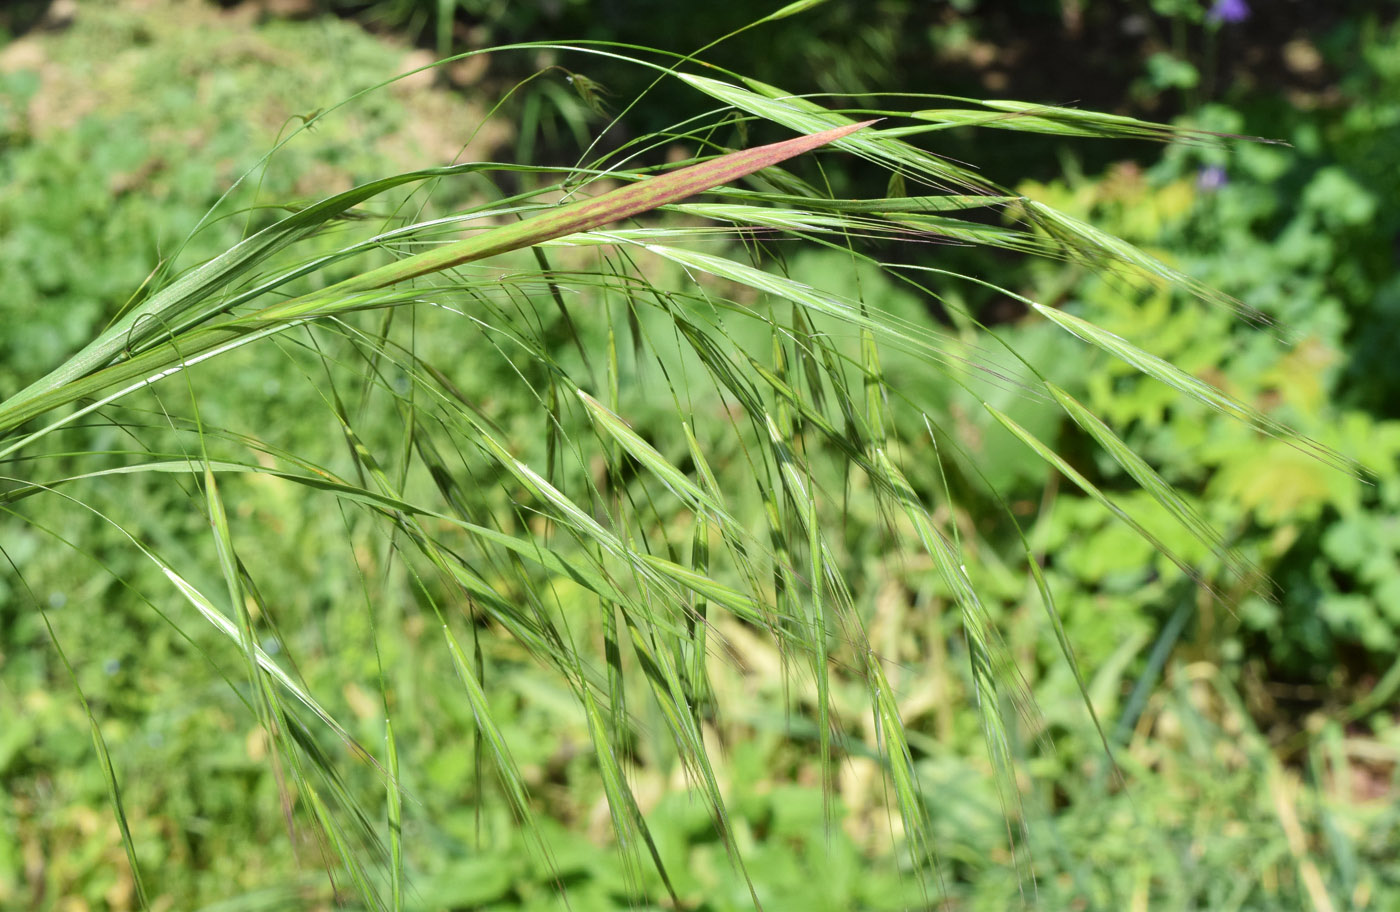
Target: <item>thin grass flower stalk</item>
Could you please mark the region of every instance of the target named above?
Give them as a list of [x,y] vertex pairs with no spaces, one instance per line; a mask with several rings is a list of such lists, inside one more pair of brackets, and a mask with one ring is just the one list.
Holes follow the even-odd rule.
[[[933,296],[953,285],[1014,292],[937,265],[942,244],[971,245],[1080,263],[1127,284],[1169,286],[1232,310],[1242,308],[1130,244],[1011,192],[910,142],[949,128],[974,126],[1063,136],[1217,142],[1222,138],[1126,118],[1036,105],[917,96],[849,112],[711,67],[702,76],[634,60],[724,108],[676,129],[677,135],[709,145],[730,116],[782,126],[802,135],[648,177],[600,162],[582,172],[628,180],[622,187],[562,205],[537,203],[534,190],[309,255],[300,246],[391,191],[498,172],[540,176],[526,164],[469,163],[388,176],[302,208],[169,281],[43,377],[0,403],[1,508],[40,529],[35,504],[72,506],[153,572],[145,598],[180,631],[180,604],[243,664],[242,700],[266,739],[288,822],[313,826],[333,881],[372,909],[404,907],[413,856],[402,826],[420,805],[400,778],[414,757],[403,683],[429,658],[382,659],[404,643],[401,604],[433,620],[443,681],[472,727],[465,751],[548,862],[538,809],[493,701],[493,639],[512,643],[570,695],[639,899],[689,907],[698,900],[670,870],[627,770],[642,715],[705,805],[731,860],[760,904],[712,744],[722,713],[716,659],[757,634],[777,652],[796,712],[810,714],[821,780],[834,783],[863,713],[904,851],[934,904],[944,899],[928,784],[904,718],[902,666],[871,642],[876,600],[854,569],[845,527],[856,505],[877,524],[889,557],[915,562],[960,624],[967,668],[938,672],[967,683],[1024,883],[1034,889],[1017,773],[1019,735],[1043,730],[1013,654],[1002,641],[975,569],[984,548],[958,497],[986,481],[926,393],[891,380],[894,361],[974,398],[1011,437],[1206,586],[1194,564],[1158,537],[1141,504],[1098,486],[989,396],[1008,389],[1077,424],[1230,578],[1257,582],[1258,573],[1105,422],[1018,352],[993,360],[1000,339],[968,313],[956,313],[973,341],[787,272],[761,252],[785,238]],[[328,501],[341,511],[356,566],[337,569],[364,587],[384,719],[384,750],[365,742],[269,643],[281,643],[274,618],[296,606],[297,592],[269,593],[245,555],[255,534],[228,503],[250,479],[272,482],[310,513]],[[255,352],[280,356],[310,378],[334,425],[331,455],[285,449],[274,438],[206,423],[192,368],[267,339]],[[1082,318],[1026,300],[1030,311],[1090,350],[1347,471],[1357,466],[1256,410]],[[150,531],[161,520],[87,502],[95,488],[163,479],[185,482],[209,530],[205,562]],[[780,164],[828,145],[891,172],[897,196],[833,199]],[[1094,726],[1109,749],[1037,555],[1008,509],[1032,597],[1041,599]],[[141,443],[127,451],[48,452],[42,444],[88,433],[81,420],[105,421]],[[396,244],[435,245],[307,291],[327,268]],[[867,238],[924,241],[919,262],[887,263],[864,251]],[[95,739],[133,867],[129,815],[93,714]],[[369,810],[346,770],[374,776],[386,811]],[[525,46],[591,57],[625,58],[615,47]],[[485,268],[484,261],[529,249],[530,269]],[[189,378],[191,414],[179,414],[169,377]],[[128,405],[139,393],[160,396],[159,423]],[[492,410],[510,384],[529,415]],[[670,135],[638,138],[622,154],[676,141]],[[379,532],[358,541],[354,518],[368,518]],[[417,335],[418,319],[442,330],[429,344]],[[867,704],[851,706],[845,681],[856,683]],[[458,226],[494,225],[457,238]]]

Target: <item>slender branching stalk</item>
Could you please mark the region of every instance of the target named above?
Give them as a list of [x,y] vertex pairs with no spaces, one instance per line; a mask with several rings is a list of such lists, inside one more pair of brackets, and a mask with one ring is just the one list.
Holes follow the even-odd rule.
[[[689,87],[709,110],[666,136],[639,137],[588,166],[562,172],[516,164],[459,163],[379,179],[298,210],[166,281],[72,356],[0,405],[0,458],[8,460],[0,506],[25,517],[30,504],[69,496],[113,525],[167,586],[141,595],[179,629],[199,617],[243,665],[239,692],[267,738],[289,822],[311,824],[334,882],[372,908],[403,908],[412,881],[401,821],[417,813],[401,714],[411,670],[384,659],[393,627],[413,612],[432,618],[456,681],[439,681],[475,727],[474,753],[547,860],[530,787],[501,724],[486,639],[510,639],[576,699],[616,833],[637,883],[689,908],[628,776],[642,718],[682,765],[738,870],[747,864],[718,767],[715,722],[734,712],[712,679],[740,630],[769,639],[791,678],[793,712],[811,722],[828,784],[864,729],[873,734],[903,846],[934,904],[941,894],[929,795],[907,733],[900,669],[870,641],[876,584],[856,572],[847,535],[861,512],[886,551],[919,563],[960,621],[968,698],[977,708],[1011,837],[1032,890],[1010,729],[1036,712],[969,567],[980,556],[955,519],[978,474],[934,390],[964,390],[1046,464],[1194,574],[1154,531],[1165,515],[1245,581],[1258,574],[1103,420],[1013,350],[1010,370],[993,329],[967,340],[918,315],[895,315],[877,295],[845,295],[783,266],[790,251],[824,250],[853,273],[876,273],[953,308],[952,288],[988,287],[1017,300],[991,278],[959,275],[939,264],[949,244],[1076,260],[1132,286],[1170,284],[1229,308],[1237,306],[1143,252],[915,145],[954,125],[1086,137],[1217,143],[1221,139],[1127,118],[1045,106],[909,97],[848,111],[712,68],[662,65],[602,44],[553,48],[556,53],[631,63]],[[349,539],[372,527],[354,561],[321,571],[363,581],[364,605],[329,605],[329,612],[365,612],[375,643],[383,743],[371,741],[299,673],[274,619],[294,613],[297,592],[267,591],[245,554],[261,530],[235,508],[258,478],[343,521]],[[1347,469],[1347,462],[1215,388],[1073,314],[1026,300],[1035,317],[1206,405]],[[283,414],[269,402],[266,433],[218,424],[220,378],[252,359],[287,361],[305,374],[325,415]],[[1076,422],[1161,510],[1151,517],[1092,480],[989,396],[1008,389]],[[203,547],[179,548],[145,530],[164,519],[123,513],[121,498],[93,499],[147,479],[181,484],[208,537]],[[403,194],[456,184],[493,187],[494,197],[462,209],[396,221],[356,236],[362,205],[406,206]],[[888,198],[832,198],[813,177],[818,153],[853,169],[883,169],[913,190]],[[336,439],[321,452],[282,448],[275,427],[328,417]],[[657,171],[632,165],[661,144],[699,151],[689,164]],[[1053,620],[1054,600],[1030,545],[1021,537],[1023,569]],[[736,127],[798,134],[779,142],[730,152]],[[368,807],[353,779],[370,769],[388,792],[387,813]],[[862,683],[867,730],[836,697],[836,679]],[[1059,643],[1092,712],[1087,686],[1057,619]],[[92,437],[112,427],[138,443],[122,452]],[[891,380],[891,365],[939,380],[908,387]]]

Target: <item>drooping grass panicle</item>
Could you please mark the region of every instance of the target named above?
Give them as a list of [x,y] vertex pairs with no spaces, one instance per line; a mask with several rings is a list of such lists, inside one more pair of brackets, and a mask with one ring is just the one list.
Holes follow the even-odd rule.
[[[568,698],[623,853],[632,895],[682,906],[691,902],[634,777],[637,757],[676,764],[702,801],[736,871],[750,864],[716,746],[721,728],[752,724],[752,707],[720,703],[743,637],[772,644],[789,718],[811,726],[824,785],[836,781],[862,735],[851,714],[864,713],[902,848],[933,906],[946,899],[924,745],[912,728],[900,661],[869,634],[880,610],[870,581],[900,559],[957,621],[966,666],[951,672],[976,706],[993,781],[1027,895],[1035,890],[1018,769],[1021,728],[1038,728],[1024,682],[979,584],[977,535],[961,531],[966,485],[949,477],[972,458],[938,419],[946,396],[967,393],[1016,441],[1195,577],[1201,574],[1128,506],[982,390],[995,388],[1061,411],[1195,540],[1241,578],[1254,573],[1119,433],[1029,359],[998,359],[975,317],[958,312],[951,332],[929,319],[930,301],[955,284],[971,283],[1018,300],[1040,318],[1187,396],[1344,469],[1348,461],[1091,322],[939,265],[950,244],[1070,259],[1230,303],[1137,249],[917,145],[954,126],[1174,141],[1200,138],[1134,119],[1003,101],[984,102],[877,99],[879,122],[748,78],[661,54],[662,63],[606,45],[518,45],[622,62],[691,90],[708,111],[567,170],[475,162],[403,172],[301,207],[158,287],[54,370],[0,404],[0,458],[8,459],[0,507],[17,515],[47,498],[82,503],[98,486],[161,485],[180,477],[205,537],[187,549],[145,534],[148,517],[103,518],[213,634],[224,658],[242,663],[246,705],[270,740],[335,875],[372,908],[412,904],[404,783],[414,757],[405,692],[466,719],[478,795],[493,788],[539,855],[552,865],[536,792],[501,719],[501,669],[525,660],[547,670]],[[262,640],[275,604],[259,591],[250,549],[264,533],[249,502],[261,485],[298,504],[335,504],[374,644],[372,721],[347,719]],[[199,397],[237,388],[253,358],[273,359],[312,390],[295,414],[290,392],[271,393],[255,427],[220,427],[201,404],[193,418],[144,410],[181,373]],[[824,149],[898,176],[887,197],[830,200],[800,169],[801,157]],[[801,135],[658,172],[640,163],[678,137],[709,155],[747,122],[773,124]],[[418,657],[386,658],[406,615],[431,618],[431,634],[410,645],[441,652],[442,687],[412,689]],[[866,269],[926,283],[920,312],[901,311],[860,284]],[[437,212],[427,190],[493,179],[492,198]],[[841,272],[806,276],[798,254],[816,249],[841,253]],[[1032,590],[1056,622],[1050,583],[1021,537]],[[349,759],[369,769],[387,824],[367,809]],[[880,545],[878,559],[862,567],[846,534],[856,527]],[[1063,625],[1053,629],[1086,704],[1089,693]],[[114,425],[142,442],[127,451],[90,442]],[[395,215],[371,227],[353,216],[380,202]],[[974,211],[1003,210],[1020,223],[990,224]],[[891,241],[917,251],[916,262],[895,262]],[[813,4],[798,1],[768,16],[780,20]],[[306,430],[308,452],[278,441]]]

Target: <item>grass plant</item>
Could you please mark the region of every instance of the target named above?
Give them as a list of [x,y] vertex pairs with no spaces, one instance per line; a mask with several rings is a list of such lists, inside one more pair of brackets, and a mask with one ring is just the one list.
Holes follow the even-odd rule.
[[[1146,253],[1050,206],[1025,199],[922,146],[950,126],[1212,144],[1225,138],[1072,109],[920,96],[879,96],[847,109],[670,55],[598,44],[518,44],[491,53],[557,55],[580,72],[597,56],[688,87],[698,109],[666,132],[588,148],[574,168],[473,160],[381,177],[307,205],[265,199],[252,189],[290,150],[387,91],[381,85],[308,117],[190,233],[236,218],[247,236],[201,263],[172,252],[122,312],[71,356],[0,403],[1,510],[28,531],[5,542],[13,598],[44,619],[88,721],[131,876],[131,904],[149,907],[163,877],[157,833],[128,825],[130,788],[78,643],[85,637],[46,595],[83,555],[102,579],[95,589],[146,606],[140,630],[164,629],[143,659],[199,655],[227,687],[185,697],[248,735],[230,769],[267,771],[247,800],[278,805],[300,867],[329,874],[324,902],[392,909],[554,902],[583,864],[541,809],[555,767],[595,778],[622,861],[602,896],[683,908],[784,907],[792,897],[753,869],[764,856],[742,805],[779,797],[745,795],[745,742],[766,729],[817,757],[805,763],[828,800],[783,812],[832,832],[860,790],[889,821],[866,838],[898,853],[869,907],[938,906],[968,895],[979,853],[1007,852],[1009,878],[974,889],[1034,904],[1044,864],[1068,871],[1017,773],[1044,756],[1042,714],[976,580],[990,551],[964,503],[1002,497],[964,441],[950,400],[966,401],[1174,563],[1212,599],[1258,584],[1258,573],[1104,420],[1054,380],[1057,366],[1008,345],[958,304],[960,287],[991,287],[1064,335],[1052,354],[1099,350],[1184,397],[1350,473],[1359,467],[1122,337],[981,277],[941,269],[938,255],[952,244],[1079,262],[1132,292],[1171,286],[1252,319],[1258,317]],[[1046,615],[1080,700],[1078,722],[1101,741],[1100,781],[1114,782],[1111,735],[1094,712],[1094,669],[1081,669],[1060,625],[1035,536],[1006,504],[996,522],[1019,563],[998,568]],[[973,709],[988,760],[973,788],[939,775],[922,717],[957,699]],[[529,852],[502,889],[503,865],[431,872],[414,860],[423,839],[492,841]],[[1043,414],[1073,419],[1140,490],[1105,490],[1044,438]],[[509,724],[524,697],[579,741],[543,756]],[[679,845],[703,831],[741,896],[710,896]],[[888,173],[889,197],[844,197],[822,161]],[[974,839],[950,830],[945,791],[969,787],[983,799]],[[443,832],[441,782],[471,796],[476,833]],[[764,696],[782,723],[760,722],[753,669],[767,666],[782,688]],[[852,281],[833,288],[802,271],[814,251]],[[913,653],[897,618],[936,604]],[[251,387],[266,361],[299,389]],[[1219,563],[1214,590],[1194,568],[1203,555]]]

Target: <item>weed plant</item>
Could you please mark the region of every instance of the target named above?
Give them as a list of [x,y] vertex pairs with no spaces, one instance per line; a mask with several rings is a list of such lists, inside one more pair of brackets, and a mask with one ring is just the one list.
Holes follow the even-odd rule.
[[[1079,669],[1043,568],[1053,543],[1020,526],[1001,450],[1020,446],[1213,601],[1260,589],[1260,575],[1059,373],[1065,361],[1097,351],[1188,402],[1345,473],[1358,466],[1119,334],[981,277],[944,270],[939,253],[967,245],[1082,265],[1124,292],[1175,288],[1250,324],[1268,320],[1100,229],[928,151],[952,127],[1216,145],[1221,137],[1071,109],[926,96],[878,96],[844,109],[687,59],[604,44],[530,44],[493,53],[561,55],[585,104],[602,104],[583,72],[599,57],[684,88],[696,102],[669,130],[587,150],[572,169],[469,160],[380,177],[308,204],[258,194],[285,158],[384,94],[382,85],[314,112],[190,232],[189,250],[220,223],[246,225],[242,240],[206,258],[172,251],[102,331],[0,404],[8,613],[42,623],[58,675],[75,687],[130,874],[106,888],[142,907],[174,894],[172,864],[213,865],[201,843],[224,825],[242,828],[246,863],[327,871],[332,888],[286,878],[240,902],[335,902],[390,909],[501,906],[672,904],[684,908],[889,908],[1079,900],[1107,908],[1126,895],[1261,909],[1273,895],[1318,897],[1318,867],[1291,838],[1280,852],[1267,827],[1221,825],[1227,859],[1264,848],[1276,854],[1240,880],[1163,862],[1104,873],[1065,852],[1061,833],[1093,819],[1047,821],[1055,800],[1017,778],[1053,761],[1052,725],[1077,728],[1101,744],[1078,771],[1101,795],[1121,796],[1115,742],[1093,710],[1115,700]],[[154,771],[109,719],[111,693],[219,732],[182,766]],[[988,605],[1013,593],[1042,615],[1075,707],[1037,708],[1023,650],[1000,633]],[[1044,330],[1037,344],[1011,346],[959,304],[966,288],[987,289],[1035,314]],[[1297,815],[1290,782],[1256,736],[1242,739],[1242,778],[1195,783],[1215,796],[1271,775],[1280,818]],[[1063,415],[1137,486],[1135,494],[1103,488],[1050,438]],[[883,173],[887,197],[851,199],[821,165],[831,154]],[[172,699],[141,691],[154,668],[199,659],[208,673]],[[131,668],[101,664],[103,640],[136,631]],[[620,851],[609,866],[579,834],[605,821]],[[955,760],[939,742],[982,741],[985,761]],[[148,813],[167,801],[192,812],[174,832]],[[771,785],[786,763],[824,791]],[[1115,797],[1101,805],[1106,816],[1159,812]],[[1224,739],[1203,725],[1190,748],[1215,751]],[[230,871],[229,894],[268,884]],[[557,784],[594,781],[596,803]],[[994,446],[967,438],[973,426],[995,429]],[[120,692],[103,677],[133,676]]]

